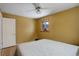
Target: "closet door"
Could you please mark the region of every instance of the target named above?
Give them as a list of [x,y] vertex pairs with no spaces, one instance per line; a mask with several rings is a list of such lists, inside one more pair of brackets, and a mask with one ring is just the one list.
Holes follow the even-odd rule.
[[16,27],[15,23],[15,19],[7,18],[3,18],[3,48],[10,47],[16,45],[16,30],[15,25]]
[[0,11],[0,55],[1,57],[2,45],[2,16]]

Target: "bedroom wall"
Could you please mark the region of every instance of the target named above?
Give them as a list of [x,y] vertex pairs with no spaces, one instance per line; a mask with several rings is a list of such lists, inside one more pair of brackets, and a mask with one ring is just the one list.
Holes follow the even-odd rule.
[[21,43],[34,40],[36,37],[35,27],[35,23],[36,23],[34,19],[27,18],[25,17],[14,15],[6,13],[2,13],[3,15],[3,17],[14,18],[16,19],[16,41],[17,43]]
[[[36,20],[37,24],[37,28],[38,38],[40,39],[41,38],[45,38],[59,41],[72,44],[79,45],[79,29],[78,31],[79,25],[79,7],[74,7],[76,8],[72,8],[68,10],[67,10],[54,14],[41,18]],[[49,28],[48,32],[41,32],[40,30],[40,26],[42,18],[43,19],[48,19],[49,23]]]

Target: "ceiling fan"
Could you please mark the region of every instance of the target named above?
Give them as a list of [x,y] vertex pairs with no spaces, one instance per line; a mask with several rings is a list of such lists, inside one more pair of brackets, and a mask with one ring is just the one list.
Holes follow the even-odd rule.
[[38,3],[33,3],[34,6],[37,14],[41,13],[40,8],[41,10],[40,4]]
[[34,7],[34,9],[31,9],[26,11],[27,13],[32,12],[34,12],[39,15],[43,13],[44,12],[51,10],[53,9],[49,7],[50,8],[42,7],[40,3],[31,3]]
[[43,13],[42,12],[42,10],[51,9],[49,8],[42,8],[40,5],[40,3],[32,3],[32,4],[35,8],[34,12],[35,10],[37,14]]
[[37,14],[40,14],[41,12],[40,8],[41,10],[41,8],[39,3],[32,3],[34,6]]

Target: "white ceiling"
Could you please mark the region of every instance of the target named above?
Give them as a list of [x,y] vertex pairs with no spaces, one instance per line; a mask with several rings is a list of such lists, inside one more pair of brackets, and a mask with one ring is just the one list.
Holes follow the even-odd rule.
[[40,14],[37,14],[35,10],[35,8],[32,3],[0,3],[0,8],[2,12],[10,13],[16,15],[28,17],[33,18],[38,18],[49,15],[49,14],[53,14],[67,9],[74,7],[78,5],[77,3],[40,3],[40,7],[44,8],[46,9],[42,9]]

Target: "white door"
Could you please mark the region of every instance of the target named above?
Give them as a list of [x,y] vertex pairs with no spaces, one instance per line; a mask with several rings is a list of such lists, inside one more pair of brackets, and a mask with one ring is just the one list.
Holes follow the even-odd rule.
[[4,48],[16,45],[16,28],[14,27],[16,27],[15,23],[15,19],[7,18],[3,18],[3,48]]

